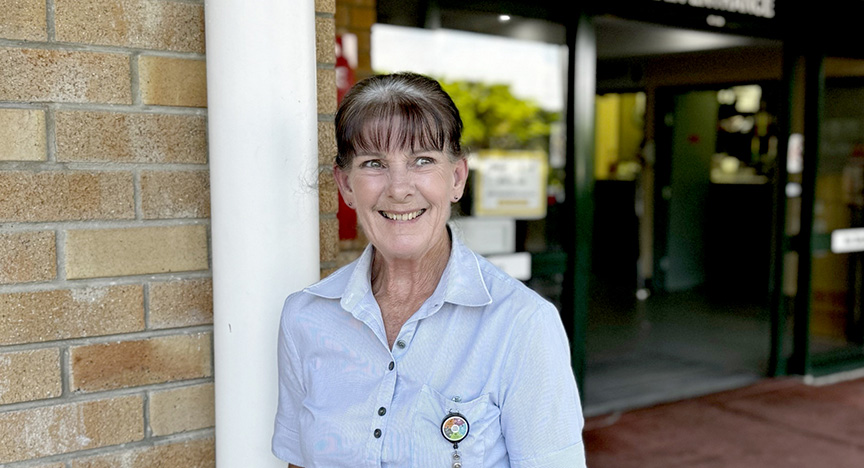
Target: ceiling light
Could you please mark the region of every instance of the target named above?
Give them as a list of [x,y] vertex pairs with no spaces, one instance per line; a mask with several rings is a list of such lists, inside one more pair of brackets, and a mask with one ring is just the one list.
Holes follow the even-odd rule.
[[716,27],[724,27],[726,23],[726,19],[722,16],[716,15],[708,15],[706,19],[708,25]]

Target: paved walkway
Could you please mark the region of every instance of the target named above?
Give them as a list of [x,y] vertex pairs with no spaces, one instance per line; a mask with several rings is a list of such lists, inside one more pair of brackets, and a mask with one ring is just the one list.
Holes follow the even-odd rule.
[[587,420],[584,434],[589,468],[864,468],[864,378],[821,386],[806,385],[798,378],[766,379],[749,387],[678,402],[616,414],[592,417]]

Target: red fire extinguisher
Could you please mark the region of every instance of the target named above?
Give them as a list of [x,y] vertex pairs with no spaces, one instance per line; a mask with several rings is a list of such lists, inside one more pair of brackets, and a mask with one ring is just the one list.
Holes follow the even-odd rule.
[[[337,35],[336,40],[336,57],[335,68],[337,91],[337,103],[341,101],[355,81],[354,71],[344,53],[342,36]],[[357,238],[357,221],[356,212],[347,205],[339,193],[339,203],[337,215],[339,223],[339,240],[352,240]]]

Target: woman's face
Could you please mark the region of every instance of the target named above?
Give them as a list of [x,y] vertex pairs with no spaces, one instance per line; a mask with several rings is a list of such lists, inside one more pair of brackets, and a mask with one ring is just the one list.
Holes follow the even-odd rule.
[[375,248],[388,259],[417,260],[447,237],[445,226],[450,216],[450,203],[462,196],[468,172],[467,162],[464,158],[453,163],[445,153],[438,151],[423,151],[413,152],[409,149],[372,154],[359,154],[355,156],[348,170],[335,167],[334,174],[341,193],[346,202],[356,210],[359,222]]

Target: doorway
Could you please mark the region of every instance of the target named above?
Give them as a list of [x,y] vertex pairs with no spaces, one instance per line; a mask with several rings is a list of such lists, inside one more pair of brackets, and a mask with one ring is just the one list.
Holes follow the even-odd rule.
[[[649,92],[654,139],[640,147],[637,159],[642,166],[632,187],[625,190],[598,168],[595,201],[594,285],[589,309],[585,390],[586,415],[595,415],[679,399],[747,385],[767,375],[770,349],[771,323],[769,296],[772,179],[778,144],[774,116],[777,82],[737,85],[720,84],[660,87]],[[628,268],[610,268],[610,259],[623,257]],[[601,103],[597,106],[598,133],[604,115]],[[651,259],[647,273],[640,269],[646,258]],[[649,243],[640,238],[645,231],[652,235]],[[617,277],[609,277],[609,271],[618,271]],[[598,137],[598,150],[605,145]],[[640,192],[648,199],[639,201]]]

